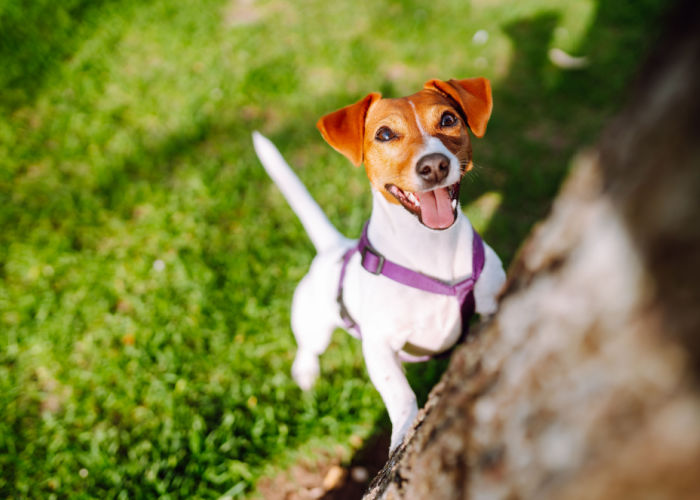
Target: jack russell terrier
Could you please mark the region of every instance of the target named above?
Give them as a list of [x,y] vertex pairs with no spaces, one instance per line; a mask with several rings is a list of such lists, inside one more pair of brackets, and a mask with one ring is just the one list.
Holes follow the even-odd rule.
[[319,356],[327,348],[333,331],[340,326],[360,339],[369,376],[385,403],[392,424],[391,451],[400,444],[418,412],[416,397],[404,374],[401,361],[422,361],[447,351],[466,335],[469,318],[475,311],[482,315],[491,315],[497,310],[497,296],[506,278],[500,259],[488,245],[484,244],[459,206],[460,183],[464,174],[473,168],[471,143],[467,130],[482,138],[492,109],[490,82],[482,77],[462,80],[429,80],[420,92],[403,98],[385,99],[373,92],[358,102],[322,117],[316,125],[327,142],[357,166],[364,163],[373,195],[372,213],[358,241],[347,239],[336,230],[270,141],[255,131],[252,137],[258,157],[301,221],[317,251],[309,271],[296,288],[292,303],[291,324],[298,348],[292,368],[293,378],[304,391],[310,389],[319,373]]

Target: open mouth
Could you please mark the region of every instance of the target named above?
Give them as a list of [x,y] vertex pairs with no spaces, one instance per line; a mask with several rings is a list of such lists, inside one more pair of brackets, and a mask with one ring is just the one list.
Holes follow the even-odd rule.
[[393,184],[386,184],[385,189],[395,197],[405,209],[417,216],[421,223],[432,229],[447,229],[456,221],[460,185],[460,181],[449,186],[428,191],[416,192],[405,191]]

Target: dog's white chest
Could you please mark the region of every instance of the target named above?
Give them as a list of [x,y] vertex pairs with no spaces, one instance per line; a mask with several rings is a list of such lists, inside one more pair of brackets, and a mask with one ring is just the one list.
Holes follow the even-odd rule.
[[398,283],[386,277],[373,275],[361,267],[359,253],[349,262],[344,285],[344,302],[359,325],[363,336],[379,336],[389,341],[394,349],[400,350],[408,343],[427,353],[438,353],[448,349],[456,342],[461,333],[461,320],[460,307],[456,298],[423,291]]

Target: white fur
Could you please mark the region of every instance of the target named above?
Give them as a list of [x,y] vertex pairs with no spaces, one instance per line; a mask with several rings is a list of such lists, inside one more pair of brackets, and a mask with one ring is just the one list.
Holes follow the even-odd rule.
[[414,103],[413,102],[409,100],[408,102],[411,107],[412,107],[415,119],[415,121],[422,136],[425,137],[427,135],[421,124],[417,110]]
[[[416,397],[406,379],[398,355],[407,342],[425,351],[437,354],[450,348],[460,337],[461,321],[459,306],[455,298],[433,294],[402,285],[382,276],[375,276],[361,267],[359,254],[355,254],[348,264],[344,286],[344,301],[351,315],[361,325],[363,351],[369,375],[386,405],[392,424],[391,449],[399,445],[417,413]],[[356,243],[341,236],[331,224],[283,159],[272,143],[258,133],[254,133],[255,148],[261,161],[302,221],[318,251],[307,274],[298,285],[292,302],[292,327],[298,347],[292,370],[293,377],[303,390],[310,389],[319,373],[318,357],[327,347],[334,329],[344,327],[336,300],[342,254]],[[373,207],[368,230],[371,244],[387,258],[401,265],[448,282],[459,282],[472,274],[472,226],[460,210],[454,225],[442,231],[429,229],[399,205],[389,203],[381,194],[373,189]],[[499,258],[491,248],[485,244],[485,266],[474,290],[477,313],[484,315],[495,313],[497,307],[496,296],[506,278]]]
[[[423,139],[423,147],[414,156],[412,164],[417,164],[418,159],[424,156],[435,153],[441,153],[449,159],[449,172],[445,179],[437,185],[431,187],[436,189],[452,185],[456,183],[460,180],[461,172],[459,160],[439,139],[426,133],[421,123],[415,104],[409,100],[409,103],[413,110],[415,121]],[[414,185],[424,185],[425,181],[414,171]]]

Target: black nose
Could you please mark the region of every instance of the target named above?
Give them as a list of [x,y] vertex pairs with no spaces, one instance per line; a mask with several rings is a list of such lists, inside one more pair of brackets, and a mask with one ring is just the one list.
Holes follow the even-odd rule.
[[448,175],[450,162],[448,158],[443,154],[439,153],[433,153],[424,156],[418,160],[416,167],[417,174],[425,181],[432,184],[437,184],[443,180]]

